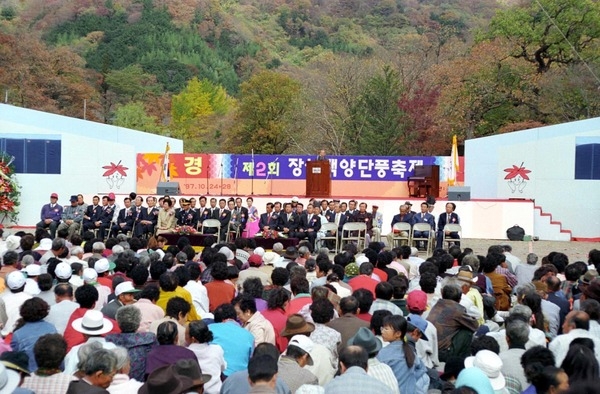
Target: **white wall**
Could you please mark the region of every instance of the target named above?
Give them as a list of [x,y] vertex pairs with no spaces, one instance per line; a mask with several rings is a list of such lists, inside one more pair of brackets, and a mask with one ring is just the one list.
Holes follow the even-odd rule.
[[[600,136],[600,118],[587,120],[465,141],[465,185],[471,186],[472,198],[485,198],[498,199],[518,198],[531,199],[546,212],[552,214],[553,220],[561,222],[564,229],[571,230],[574,238],[600,238],[600,205],[596,203],[600,190],[600,180],[575,180],[575,139],[580,136]],[[504,178],[507,173],[503,169],[522,165],[532,172],[527,175],[531,178],[521,192],[517,191],[513,192]]]

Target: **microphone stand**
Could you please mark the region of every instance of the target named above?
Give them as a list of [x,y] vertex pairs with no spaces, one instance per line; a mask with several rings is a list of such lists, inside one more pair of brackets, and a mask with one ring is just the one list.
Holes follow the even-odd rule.
[[209,184],[210,165],[211,164],[208,164],[207,167],[206,184],[206,195],[210,195]]
[[238,185],[237,176],[238,162],[239,158],[237,157],[236,156],[236,161],[234,174],[235,188],[235,195],[238,196]]
[[252,148],[252,168],[251,175],[252,173],[251,180],[251,196],[255,195],[254,194],[253,190],[254,182],[255,164],[254,159],[254,153]]
[[221,167],[220,171],[221,171],[220,177],[221,176],[220,193],[221,197],[223,194],[223,162],[221,161]]
[[[273,180],[271,180],[270,187],[270,191],[269,195],[272,195],[273,184]],[[270,173],[268,172],[265,180],[265,184],[268,181]],[[273,163],[277,163],[279,158],[277,157],[274,161]]]

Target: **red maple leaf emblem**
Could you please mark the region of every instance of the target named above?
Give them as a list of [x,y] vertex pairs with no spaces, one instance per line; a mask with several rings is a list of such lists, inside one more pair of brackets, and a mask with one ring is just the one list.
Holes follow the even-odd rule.
[[128,168],[123,166],[120,161],[116,164],[110,161],[110,165],[103,166],[102,168],[108,171],[103,172],[103,176],[107,177],[112,175],[117,172],[123,176],[123,178],[127,176],[126,172]]
[[505,177],[504,180],[509,180],[514,178],[520,175],[524,180],[529,180],[529,176],[526,174],[531,173],[531,170],[526,169],[523,165],[524,165],[524,161],[518,168],[516,165],[513,165],[512,168],[507,168],[503,170],[508,173]]

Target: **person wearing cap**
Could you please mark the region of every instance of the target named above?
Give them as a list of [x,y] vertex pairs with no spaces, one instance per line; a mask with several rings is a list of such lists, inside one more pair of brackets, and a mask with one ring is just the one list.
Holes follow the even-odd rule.
[[475,356],[467,357],[464,362],[466,368],[470,368],[474,367],[480,369],[489,379],[495,394],[505,394],[509,392],[506,389],[506,381],[505,377],[501,371],[503,366],[502,360],[500,358],[497,354],[489,350],[479,350]]
[[[368,358],[367,364],[368,368],[363,367],[369,376],[386,385],[388,390],[396,394],[400,394],[397,380],[391,367],[386,364],[380,362],[376,357],[379,352],[382,348],[382,343],[373,333],[370,329],[364,327],[359,329],[356,335],[349,339],[346,347],[341,350],[340,363],[343,363],[348,369],[348,362],[347,358],[349,349],[355,347],[359,347],[365,350]],[[359,384],[348,384],[346,388],[355,387],[363,387]],[[334,381],[338,381],[337,377]]]
[[38,276],[41,275],[41,267],[36,264],[30,264],[21,271],[25,273],[26,279],[25,292],[33,296],[39,295],[41,291],[38,285],[37,280]]
[[40,337],[34,345],[33,352],[37,365],[37,369],[24,379],[22,387],[29,389],[39,394],[65,393],[68,389],[70,382],[77,379],[72,375],[67,374],[61,371],[61,365],[66,355],[67,345],[63,337],[59,334],[47,334]]
[[260,269],[262,266],[263,261],[260,255],[252,254],[248,260],[249,268],[244,270],[240,271],[237,284],[239,288],[243,287],[243,284],[246,279],[252,277],[256,277],[260,279],[264,287],[270,284],[270,275]]
[[181,202],[181,210],[177,213],[176,217],[177,221],[177,225],[182,226],[190,226],[196,228],[198,221],[198,213],[190,208],[190,203],[189,199],[182,198]]
[[33,391],[26,389],[22,389],[18,387],[21,381],[21,374],[13,369],[8,368],[2,363],[0,363],[0,393],[4,393],[33,394]]
[[68,229],[69,240],[73,234],[79,232],[83,219],[85,212],[85,207],[78,204],[78,198],[75,194],[70,197],[70,205],[65,207],[62,212],[61,218],[61,222],[57,228],[57,231],[64,229]]
[[117,371],[117,357],[111,350],[101,349],[90,354],[86,361],[83,364],[81,369],[84,375],[82,379],[71,382],[68,389],[67,394],[100,394],[109,393],[106,389],[109,387]]
[[137,392],[139,394],[152,394],[156,393],[165,394],[181,394],[195,391],[192,390],[200,384],[194,381],[187,376],[178,373],[175,365],[166,365],[158,368],[149,375],[147,381],[140,388]]
[[[74,346],[70,349],[65,357],[64,364],[64,373],[73,374],[78,370],[79,358],[78,352],[81,347],[92,342],[99,342],[103,349],[114,349],[116,345],[105,340],[104,336],[114,330],[120,331],[114,321],[104,317],[100,311],[87,309],[83,316],[73,320],[70,325],[72,329],[83,337],[83,341]],[[69,343],[68,337],[65,336],[65,340]]]
[[15,325],[20,318],[20,309],[24,302],[32,298],[32,296],[24,291],[26,282],[26,279],[23,273],[19,271],[13,271],[6,276],[6,284],[10,291],[5,293],[0,299],[0,321],[3,325],[0,333],[4,338],[13,331]]
[[[431,322],[424,320],[426,324],[423,332],[427,338],[427,342],[423,341],[416,341],[416,348],[417,354],[423,361],[427,368],[433,368],[440,365],[438,353],[438,341],[437,330]],[[416,317],[422,318],[423,312],[425,312],[427,308],[427,294],[420,290],[414,290],[408,294],[406,302],[409,313],[407,318],[413,319]]]
[[[326,393],[335,394],[374,393],[381,393],[390,394],[399,392],[397,382],[394,390],[388,385],[376,378],[368,374],[369,366],[369,356],[364,348],[360,346],[350,346],[343,348],[340,354],[340,375],[330,382],[324,388]],[[392,379],[395,379],[392,372]]]
[[41,210],[40,217],[41,221],[37,223],[36,228],[39,229],[49,229],[51,237],[54,238],[62,217],[63,207],[57,203],[58,199],[58,195],[55,193],[50,194],[50,203],[43,205]]
[[101,258],[94,263],[93,267],[97,274],[97,282],[102,285],[108,287],[110,290],[112,287],[112,280],[109,276],[111,271],[115,268],[116,264],[110,261],[106,258]]
[[114,294],[116,298],[111,301],[104,306],[101,311],[104,315],[114,320],[118,310],[122,307],[126,305],[132,305],[135,301],[134,294],[138,293],[141,291],[134,288],[132,282],[127,281],[123,282],[116,286]]
[[4,367],[19,374],[20,378],[20,382],[19,387],[15,389],[10,393],[15,394],[35,394],[35,392],[30,389],[23,386],[25,378],[29,377],[31,373],[28,368],[28,357],[25,352],[19,351],[4,351],[0,356],[0,363],[4,365]]
[[303,367],[307,365],[313,365],[313,360],[311,355],[314,345],[313,341],[308,337],[304,335],[295,335],[290,340],[285,354],[280,357],[278,364],[278,375],[287,385],[292,393],[296,392],[298,388],[304,384],[315,385],[319,384],[318,378],[311,372]]
[[477,283],[477,278],[474,276],[470,266],[462,266],[460,269],[455,278],[460,286],[462,292],[461,303],[467,310],[471,316],[475,317],[480,325],[485,322],[484,315],[484,308],[482,294],[472,286]]

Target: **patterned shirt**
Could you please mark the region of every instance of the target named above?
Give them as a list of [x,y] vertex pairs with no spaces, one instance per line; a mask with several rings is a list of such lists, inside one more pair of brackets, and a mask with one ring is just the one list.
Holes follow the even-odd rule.
[[370,307],[369,313],[372,314],[376,311],[379,310],[384,310],[392,312],[393,315],[397,315],[404,316],[403,312],[398,306],[391,302],[387,300],[380,299],[376,299],[372,304],[371,309]]
[[21,387],[32,390],[36,393],[66,393],[69,387],[71,381],[77,380],[77,378],[72,375],[60,372],[49,376],[40,376],[33,373],[29,376],[25,377],[24,381]]
[[518,278],[507,269],[500,266],[497,266],[495,270],[496,273],[501,274],[505,276],[508,284],[513,288],[517,286],[518,282]]
[[373,377],[386,385],[391,389],[394,394],[400,394],[397,380],[390,366],[381,362],[375,358],[370,358],[368,361],[368,375]]
[[367,374],[364,369],[355,366],[349,368],[341,375],[330,382],[325,387],[325,392],[329,394],[341,394],[364,393],[370,393],[389,394],[394,392],[389,387],[377,379]]
[[319,323],[315,323],[315,330],[311,333],[310,337],[313,342],[324,346],[331,351],[334,356],[335,362],[337,365],[338,355],[337,350],[338,346],[341,342],[341,334],[337,331],[329,327]]
[[438,347],[440,351],[450,348],[451,342],[455,334],[461,329],[465,329],[475,332],[479,326],[476,319],[468,315],[466,309],[458,303],[451,300],[441,299],[433,306],[426,319],[435,325],[438,335]]

